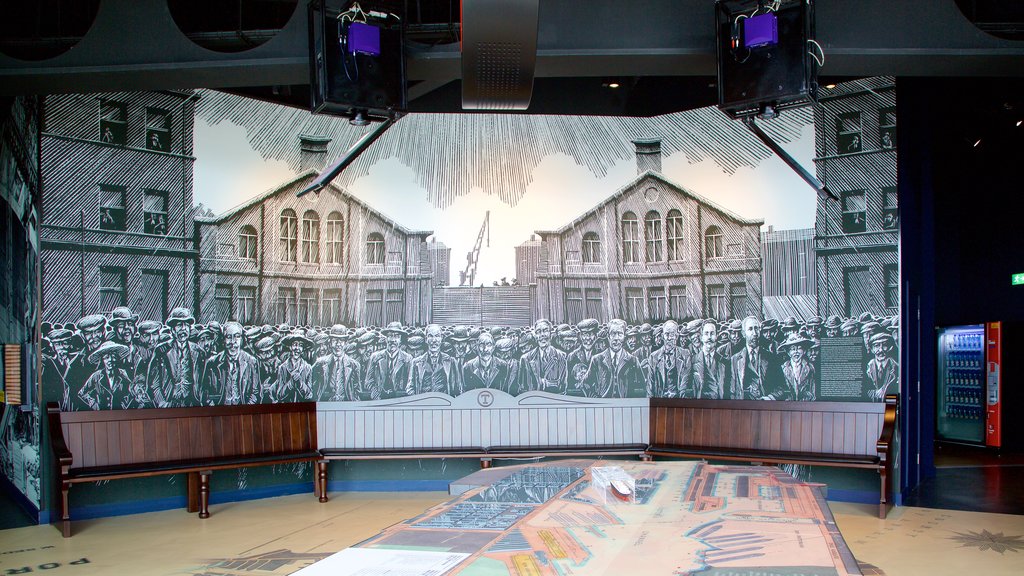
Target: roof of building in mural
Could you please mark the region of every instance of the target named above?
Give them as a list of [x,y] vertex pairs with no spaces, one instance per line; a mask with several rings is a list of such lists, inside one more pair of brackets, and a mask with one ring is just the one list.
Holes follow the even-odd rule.
[[587,218],[626,193],[636,188],[637,184],[647,179],[656,179],[683,195],[688,197],[718,212],[729,219],[743,225],[764,225],[764,219],[750,219],[744,218],[701,195],[694,192],[668,179],[662,174],[648,170],[621,187],[599,203],[557,230],[549,231],[535,231],[540,235],[561,234],[569,231],[579,225]]
[[[216,216],[196,216],[196,221],[201,223],[220,224],[249,208],[260,204],[270,198],[286,192],[293,194],[311,181],[320,173],[316,170],[310,169],[289,180],[275,186]],[[350,194],[345,190],[332,182],[328,187],[347,201],[357,205],[369,212],[402,234],[414,236],[431,236],[434,231],[424,231],[410,230],[386,215]]]
[[[344,188],[365,175],[376,162],[394,157],[414,171],[418,184],[428,191],[430,201],[441,209],[477,188],[496,195],[510,207],[517,204],[533,179],[534,170],[546,156],[565,153],[598,177],[604,177],[610,167],[635,155],[631,140],[660,133],[664,154],[684,153],[691,164],[712,158],[728,175],[743,167],[755,167],[773,154],[738,121],[731,120],[714,106],[651,118],[506,114],[408,114],[390,128],[334,181]],[[342,119],[214,91],[205,90],[197,103],[197,117],[213,126],[225,121],[244,127],[248,140],[263,158],[286,161],[294,170],[301,165],[300,150],[295,145],[299,134],[329,137],[328,158],[340,158],[368,129],[355,127]],[[783,145],[800,138],[802,129],[814,121],[811,107],[790,110],[774,120],[760,123],[762,128]]]

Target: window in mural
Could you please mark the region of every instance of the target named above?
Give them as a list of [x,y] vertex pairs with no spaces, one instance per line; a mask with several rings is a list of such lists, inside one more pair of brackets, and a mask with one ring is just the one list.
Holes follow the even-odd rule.
[[256,260],[258,247],[257,240],[257,233],[255,227],[249,225],[241,226],[238,237],[238,258],[245,260]]
[[600,288],[586,288],[584,293],[585,295],[585,302],[586,314],[588,318],[603,320],[605,316],[602,312],[603,308],[603,302]]
[[159,190],[145,190],[143,197],[143,208],[144,230],[146,234],[163,235],[167,235],[168,229],[167,192]]
[[170,113],[164,110],[152,108],[146,108],[146,148],[150,150],[169,152],[171,144],[171,124]]
[[325,262],[328,264],[341,264],[343,261],[343,252],[344,222],[340,213],[336,211],[329,213],[326,222],[326,251]]
[[667,242],[667,259],[670,261],[677,261],[682,259],[684,255],[683,222],[683,217],[679,210],[673,209],[668,212],[666,218]]
[[168,272],[159,270],[142,270],[141,277],[140,300],[138,313],[141,320],[164,322],[168,310],[168,294],[167,287]]
[[126,187],[102,184],[99,187],[99,228],[104,230],[119,231],[124,231],[127,227],[125,203],[126,205]]
[[843,275],[845,302],[845,310],[846,316],[859,318],[863,314],[871,312],[870,283],[870,268],[863,266],[844,267]]
[[124,267],[106,266],[99,267],[99,285],[98,289],[99,297],[99,307],[102,313],[108,313],[116,308],[126,304],[126,271]]
[[600,263],[601,259],[601,249],[599,236],[594,232],[588,232],[584,234],[582,242],[582,260],[584,264],[589,264]]
[[898,228],[898,199],[896,186],[886,186],[881,188],[883,200],[882,213],[882,228],[888,230],[894,230]]
[[322,308],[322,325],[329,326],[342,322],[341,307],[341,290],[335,289],[325,289],[323,293]]
[[383,290],[368,290],[366,298],[366,317],[365,324],[373,326],[379,326],[383,324]]
[[626,314],[630,322],[642,322],[646,316],[643,290],[640,288],[626,288],[625,292],[626,304]]
[[837,150],[838,154],[846,154],[862,151],[862,142],[861,135],[862,129],[860,112],[846,112],[838,115],[836,120],[837,142]]
[[379,265],[385,263],[385,245],[383,236],[379,233],[372,233],[367,237],[366,248],[366,263],[372,265]]
[[844,233],[854,233],[865,232],[867,228],[866,219],[866,195],[864,190],[852,190],[850,191],[844,191],[841,195],[843,215],[842,216],[842,228]]
[[277,321],[279,324],[284,323],[294,323],[297,315],[296,306],[297,308],[297,298],[296,289],[291,287],[281,287],[278,289],[277,302]]
[[297,259],[297,220],[295,212],[289,208],[282,211],[280,221],[280,258],[282,262],[295,262]]
[[671,318],[676,319],[683,319],[689,316],[686,297],[686,286],[670,286],[668,291],[669,309]]
[[396,322],[400,322],[403,317],[404,299],[404,291],[401,290],[389,289],[386,294],[386,314],[385,323]]
[[239,321],[245,324],[253,324],[256,312],[256,288],[252,286],[239,286],[238,291],[238,297],[237,316]]
[[319,263],[320,227],[319,215],[315,211],[309,210],[304,213],[302,219],[302,262],[307,263]]
[[725,286],[721,284],[712,284],[707,286],[708,313],[710,318],[718,320],[723,320],[728,318],[727,303],[725,291]]
[[884,267],[885,295],[885,305],[887,309],[895,310],[898,306],[900,294],[899,269],[897,264],[888,264]]
[[896,131],[897,117],[895,107],[884,107],[879,110],[879,146],[884,149],[891,149],[896,147],[897,143],[897,135]]
[[105,100],[100,101],[99,122],[99,140],[104,143],[125,146],[127,141],[127,106],[122,103]]
[[645,218],[646,259],[647,263],[661,261],[662,232],[661,227],[661,215],[656,211],[649,211]]
[[584,318],[584,310],[583,291],[579,288],[565,288],[566,310],[567,320],[575,324]]
[[660,321],[666,319],[667,305],[667,298],[663,287],[653,287],[647,289],[648,299],[648,308],[650,321]]
[[622,216],[621,226],[623,253],[623,263],[639,263],[641,260],[639,223],[635,214],[631,212],[627,212]]
[[216,286],[214,299],[216,318],[235,320],[235,316],[233,312],[232,301],[232,286],[220,284]]
[[707,228],[705,234],[705,255],[708,260],[724,257],[725,253],[723,247],[723,240],[724,236],[721,229],[717,226],[712,225]]
[[314,325],[319,317],[318,312],[318,290],[309,288],[303,288],[300,292],[298,304],[298,316],[295,322],[300,325]]
[[747,286],[743,283],[730,283],[729,307],[732,318],[741,318],[746,316],[747,312]]

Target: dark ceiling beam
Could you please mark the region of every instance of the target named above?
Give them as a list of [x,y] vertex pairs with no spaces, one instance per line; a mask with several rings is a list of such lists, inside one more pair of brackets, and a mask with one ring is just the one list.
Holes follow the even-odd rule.
[[[196,46],[178,30],[166,7],[166,0],[103,0],[92,28],[78,45],[65,54],[42,62],[19,61],[0,54],[0,95],[172,88],[220,88],[305,84],[309,83],[306,2],[301,0],[291,20],[266,44],[240,53],[218,53]],[[953,0],[817,0],[817,37],[827,55],[822,76],[1024,76],[1024,42],[1000,39],[979,30],[960,13]],[[619,0],[546,0],[541,3],[537,77],[668,76],[715,76],[713,13],[710,0],[650,0],[624,3]],[[456,43],[432,47],[418,46],[408,51],[408,76],[411,81],[425,81],[421,89],[443,85],[461,77],[459,52]]]

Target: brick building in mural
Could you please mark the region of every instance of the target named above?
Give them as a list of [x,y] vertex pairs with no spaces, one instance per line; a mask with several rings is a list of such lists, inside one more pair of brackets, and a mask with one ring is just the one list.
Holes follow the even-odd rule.
[[536,280],[536,315],[558,322],[575,322],[588,316],[604,321],[617,316],[633,323],[702,317],[721,319],[761,313],[761,219],[745,219],[661,176],[660,140],[636,140],[639,176],[583,215],[555,231],[537,231],[541,244]]
[[896,146],[896,89],[892,78],[873,78],[841,84],[819,97],[819,106],[815,106],[816,156],[817,178],[839,197],[839,202],[819,194],[816,221],[816,270],[819,315],[858,316],[865,312],[886,315],[897,314],[900,299],[899,276],[899,248]]
[[393,320],[409,325],[428,322],[434,278],[427,239],[434,232],[409,230],[332,184],[316,194],[295,196],[319,174],[314,169],[307,172],[217,217],[196,217],[201,266],[199,280],[200,321],[235,319],[245,324],[286,323],[294,325],[331,325],[335,323],[380,327]]
[[194,238],[193,173],[193,121],[196,95],[188,90],[120,93],[52,95],[45,98],[41,139],[42,207],[41,243],[43,320],[51,322],[70,323],[85,315],[127,305],[143,319],[164,320],[169,308],[195,305],[198,256]]

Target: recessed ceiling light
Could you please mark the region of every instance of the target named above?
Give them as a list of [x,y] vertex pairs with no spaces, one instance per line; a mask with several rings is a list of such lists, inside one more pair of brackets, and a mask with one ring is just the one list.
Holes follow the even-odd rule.
[[979,139],[974,142],[973,147],[977,147],[981,144],[982,140],[980,139]]
[[824,86],[827,89],[834,89],[836,86],[836,84],[828,84]]
[[1024,120],[1019,120],[1016,122],[1016,126],[1019,127],[1023,124],[1021,123],[1024,122]]
[[612,82],[608,84],[609,89],[610,88],[615,89],[620,87],[620,84],[616,82]]

